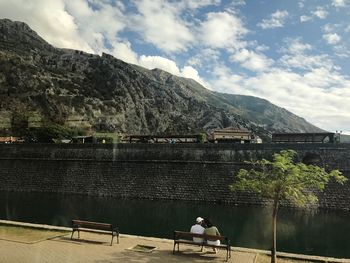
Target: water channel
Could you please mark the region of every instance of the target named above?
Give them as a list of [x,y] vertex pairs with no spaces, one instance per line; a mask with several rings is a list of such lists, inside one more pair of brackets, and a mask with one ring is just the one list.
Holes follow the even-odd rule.
[[[120,227],[120,233],[172,239],[173,230],[188,230],[197,216],[208,217],[216,224],[222,234],[229,237],[233,246],[237,246],[264,249],[269,249],[271,232],[270,223],[270,210],[267,208],[251,206],[247,207],[198,202],[137,200],[129,200],[106,197],[91,197],[76,195],[63,195],[43,193],[26,193],[0,192],[0,219],[64,226],[70,226],[71,219],[83,219],[93,221],[113,223]],[[328,256],[350,258],[350,212],[342,211],[337,211],[281,209],[279,213],[278,224],[278,250],[286,252]]]

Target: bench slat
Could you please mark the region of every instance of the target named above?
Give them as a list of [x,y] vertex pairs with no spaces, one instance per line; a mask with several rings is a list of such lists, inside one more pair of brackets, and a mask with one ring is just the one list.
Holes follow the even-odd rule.
[[72,220],[73,226],[76,226],[84,228],[91,228],[95,229],[108,230],[112,229],[112,224],[102,223],[86,221],[78,220]]
[[209,235],[203,234],[199,234],[188,232],[179,231],[175,231],[175,236],[179,238],[184,237],[191,238],[196,237],[205,239],[210,240],[225,240],[228,238],[224,236]]

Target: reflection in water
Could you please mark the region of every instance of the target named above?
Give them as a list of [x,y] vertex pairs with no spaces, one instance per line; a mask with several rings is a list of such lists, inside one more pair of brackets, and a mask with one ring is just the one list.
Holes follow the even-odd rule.
[[[249,247],[263,249],[270,249],[271,227],[271,216],[269,208],[255,207],[240,207],[227,205],[197,202],[136,200],[129,200],[106,197],[91,197],[76,195],[65,195],[37,193],[18,193],[0,192],[0,218],[3,219],[64,226],[70,226],[71,219],[76,219],[112,223],[116,224],[120,229],[121,233],[157,237],[172,238],[173,230],[188,230],[197,216],[208,217],[217,225],[221,233],[229,237],[233,246]],[[350,235],[350,213],[342,211],[307,211],[282,209],[279,214],[278,223],[278,250],[288,252],[350,258],[350,243],[347,239]]]

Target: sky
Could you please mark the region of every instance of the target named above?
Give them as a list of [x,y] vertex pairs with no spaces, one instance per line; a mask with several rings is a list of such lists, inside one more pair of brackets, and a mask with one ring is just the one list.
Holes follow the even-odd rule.
[[256,96],[267,100],[294,113],[321,128],[333,132],[340,131],[344,134],[350,134],[350,0],[164,0],[133,0],[127,1],[103,0],[0,0],[0,17],[25,22],[42,37],[55,47],[77,49],[96,54],[108,53],[127,62],[139,65],[150,69],[159,68],[179,76],[194,79],[210,90],[227,93]]

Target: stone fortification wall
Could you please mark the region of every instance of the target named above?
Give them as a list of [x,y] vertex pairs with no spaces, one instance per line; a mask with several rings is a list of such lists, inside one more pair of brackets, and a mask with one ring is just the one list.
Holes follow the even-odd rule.
[[[0,191],[26,191],[88,194],[93,195],[104,195],[131,198],[190,200],[225,202],[240,204],[265,204],[266,202],[249,193],[241,194],[236,194],[229,191],[228,186],[234,179],[234,174],[241,168],[246,167],[245,160],[261,158],[271,158],[272,154],[286,148],[297,150],[299,159],[303,160],[309,156],[318,157],[320,162],[326,167],[340,169],[350,178],[350,145],[323,145],[307,144],[299,145],[265,144],[258,145],[200,144],[118,144],[114,145],[72,144],[1,144],[0,149]],[[331,184],[320,198],[321,207],[350,209],[350,183],[342,187]]]

